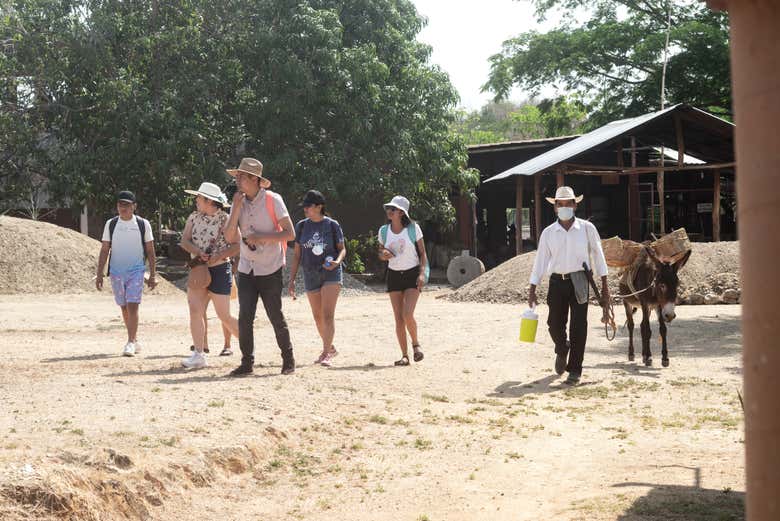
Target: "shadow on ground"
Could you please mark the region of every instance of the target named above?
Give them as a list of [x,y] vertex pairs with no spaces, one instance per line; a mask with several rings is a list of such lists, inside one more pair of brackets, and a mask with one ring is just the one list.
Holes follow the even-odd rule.
[[620,483],[614,487],[625,487],[648,486],[652,487],[648,493],[637,499],[620,515],[616,519],[620,521],[736,521],[745,519],[745,492],[739,492],[728,489],[721,490],[705,489],[694,486],[660,485],[641,483]]

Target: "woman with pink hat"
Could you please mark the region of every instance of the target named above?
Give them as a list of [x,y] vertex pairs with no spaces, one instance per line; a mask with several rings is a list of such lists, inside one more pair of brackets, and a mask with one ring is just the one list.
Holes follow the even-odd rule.
[[387,279],[387,287],[394,313],[397,338],[401,349],[402,358],[395,362],[395,366],[409,366],[407,338],[407,331],[411,339],[415,362],[423,361],[424,355],[420,348],[418,336],[418,328],[414,313],[420,293],[427,280],[429,269],[422,231],[419,225],[409,217],[409,200],[402,196],[396,196],[384,206],[388,222],[379,229],[378,238],[381,246],[378,258],[388,262]]

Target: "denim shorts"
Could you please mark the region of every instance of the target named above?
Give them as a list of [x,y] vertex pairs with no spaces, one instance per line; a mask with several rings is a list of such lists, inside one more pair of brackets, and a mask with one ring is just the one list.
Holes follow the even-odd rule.
[[340,266],[334,270],[330,271],[323,269],[315,269],[309,270],[304,268],[303,272],[304,278],[304,288],[306,292],[318,292],[324,285],[335,284],[343,285],[342,267]]
[[209,271],[211,276],[211,282],[207,289],[212,293],[222,295],[230,295],[233,281],[232,282],[231,262],[226,262],[217,266],[209,267]]
[[144,280],[144,270],[138,270],[120,275],[111,274],[110,279],[116,304],[123,307],[130,303],[140,304],[142,296]]

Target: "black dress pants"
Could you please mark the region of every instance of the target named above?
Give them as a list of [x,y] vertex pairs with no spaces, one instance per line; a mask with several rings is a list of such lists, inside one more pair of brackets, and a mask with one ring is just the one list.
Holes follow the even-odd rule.
[[[555,275],[550,277],[547,301],[549,311],[548,322],[549,334],[555,344],[555,354],[569,357],[566,369],[570,374],[581,375],[587,334],[587,319],[588,303],[581,304],[577,302],[573,284],[570,279],[563,280]],[[570,335],[570,350],[567,344],[567,319],[569,323]]]
[[256,276],[252,273],[246,274],[238,272],[239,319],[239,342],[242,355],[242,365],[254,365],[254,343],[253,326],[256,314],[258,298],[262,299],[266,314],[272,325],[283,360],[286,362],[292,359],[293,353],[288,326],[282,311],[282,269],[280,268],[277,272],[263,276]]

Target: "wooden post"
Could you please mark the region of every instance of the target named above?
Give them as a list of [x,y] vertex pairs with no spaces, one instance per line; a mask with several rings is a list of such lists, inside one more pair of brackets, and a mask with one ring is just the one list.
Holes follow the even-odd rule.
[[556,186],[559,187],[564,186],[565,182],[564,173],[564,168],[559,166],[556,170]]
[[666,225],[665,220],[665,204],[664,187],[665,175],[664,171],[659,171],[657,174],[657,189],[659,200],[659,232],[661,235],[665,234]]
[[[639,183],[639,174],[634,173],[629,175],[628,193],[629,209],[629,240],[641,241],[640,235],[640,228],[639,224],[640,220],[639,195],[638,185]],[[630,139],[631,147],[631,167],[635,168],[637,163],[636,150],[636,138],[632,135]]]
[[534,174],[534,204],[535,226],[535,239],[538,246],[542,230],[542,207],[541,182],[541,173]]
[[523,201],[523,188],[524,176],[520,175],[516,175],[516,203],[515,208],[516,212],[515,217],[515,223],[516,255],[519,255],[523,253],[522,237],[522,225],[523,221],[522,217]]
[[[683,133],[682,121],[679,114],[675,113],[674,118],[676,137],[678,156],[677,165],[680,167],[684,166],[684,159],[685,147]],[[663,162],[663,156],[662,159]]]
[[720,199],[721,191],[720,170],[714,170],[713,202],[712,207],[712,238],[713,242],[720,242]]

